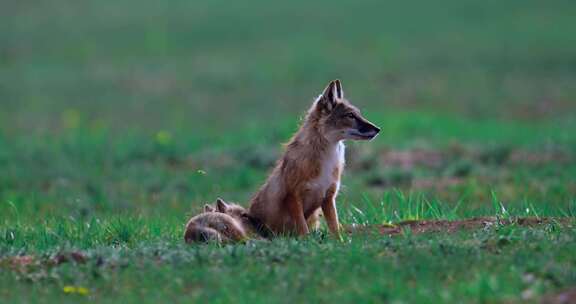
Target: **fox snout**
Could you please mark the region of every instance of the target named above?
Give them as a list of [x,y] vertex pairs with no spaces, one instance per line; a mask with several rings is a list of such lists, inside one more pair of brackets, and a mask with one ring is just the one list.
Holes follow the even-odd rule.
[[380,132],[380,128],[376,126],[370,122],[365,120],[361,122],[359,127],[358,130],[359,134],[360,134],[370,140],[374,138]]
[[355,127],[348,130],[348,135],[351,139],[360,140],[371,140],[376,137],[376,135],[380,132],[380,128],[376,126],[362,117],[355,117]]

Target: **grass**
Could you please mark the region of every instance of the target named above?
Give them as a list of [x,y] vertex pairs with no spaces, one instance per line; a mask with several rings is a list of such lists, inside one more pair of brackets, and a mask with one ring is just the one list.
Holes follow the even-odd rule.
[[[576,125],[573,16],[574,5],[571,1],[507,3],[496,1],[386,2],[376,1],[313,3],[298,0],[283,4],[252,0],[236,4],[219,1],[59,1],[5,4],[0,31],[0,298],[9,303],[50,302],[346,302],[441,303],[533,302],[576,285],[574,217],[576,213]],[[383,131],[372,143],[347,143],[347,164],[337,208],[343,224],[392,224],[406,220],[437,219],[460,220],[478,216],[517,217],[569,217],[568,223],[548,223],[533,227],[513,225],[446,233],[417,234],[407,229],[395,236],[368,234],[346,235],[341,242],[328,236],[325,227],[305,238],[285,238],[234,245],[183,245],[182,234],[185,221],[217,196],[246,204],[265,177],[311,100],[331,78],[342,78],[347,96]]]
[[[386,301],[390,300],[415,301],[440,301],[455,302],[465,299],[478,302],[517,299],[523,294],[532,293],[536,295],[552,290],[568,287],[575,280],[573,270],[574,230],[548,226],[531,229],[505,227],[471,233],[458,233],[450,236],[440,235],[413,236],[409,234],[396,238],[368,236],[356,236],[339,243],[321,234],[304,239],[280,239],[269,242],[255,242],[242,245],[220,247],[212,246],[186,246],[166,227],[161,237],[142,232],[134,241],[116,243],[108,239],[88,233],[88,243],[75,239],[73,230],[62,237],[89,248],[82,251],[90,259],[86,264],[67,263],[54,266],[47,262],[62,250],[72,250],[66,246],[56,249],[38,243],[40,254],[38,265],[2,273],[0,281],[15,287],[3,290],[3,296],[18,301],[29,301],[38,296],[48,299],[107,301],[122,298],[130,302],[166,300],[175,301],[254,301],[258,302],[311,301]],[[62,288],[69,286],[85,286],[91,291],[88,296],[63,296]],[[134,224],[127,224],[133,231],[148,230]],[[68,229],[74,230],[79,228],[72,225]]]

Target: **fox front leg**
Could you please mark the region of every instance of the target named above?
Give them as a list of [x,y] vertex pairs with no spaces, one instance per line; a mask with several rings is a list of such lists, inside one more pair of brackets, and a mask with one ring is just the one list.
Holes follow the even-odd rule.
[[326,220],[329,229],[332,234],[334,234],[338,239],[339,235],[339,222],[336,207],[336,200],[335,202],[336,194],[336,185],[332,185],[327,191],[324,200],[322,204],[322,210]]

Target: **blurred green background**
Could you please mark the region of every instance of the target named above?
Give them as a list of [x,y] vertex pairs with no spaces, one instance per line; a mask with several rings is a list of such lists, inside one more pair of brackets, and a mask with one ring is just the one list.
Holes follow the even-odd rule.
[[72,1],[5,1],[0,12],[0,216],[10,222],[15,207],[23,218],[51,214],[84,216],[94,213],[126,212],[147,215],[172,215],[182,220],[202,203],[218,196],[246,203],[263,179],[310,103],[330,79],[341,78],[348,98],[363,110],[366,117],[383,128],[381,135],[370,143],[350,143],[341,202],[345,213],[349,205],[381,200],[390,191],[422,194],[450,205],[463,202],[471,211],[486,205],[496,196],[511,204],[555,205],[563,208],[574,202],[576,191],[574,153],[576,145],[576,40],[573,1],[297,1],[283,2],[255,1]]

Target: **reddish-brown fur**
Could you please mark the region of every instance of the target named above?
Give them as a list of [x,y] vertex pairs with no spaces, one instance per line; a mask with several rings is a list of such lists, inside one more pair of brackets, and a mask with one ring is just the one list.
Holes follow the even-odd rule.
[[250,215],[260,220],[274,233],[295,233],[302,235],[309,233],[309,227],[315,227],[321,208],[326,220],[331,233],[338,234],[339,224],[335,202],[339,187],[344,163],[344,148],[342,141],[346,139],[372,139],[380,130],[361,116],[359,111],[344,98],[341,84],[339,79],[331,82],[310,108],[303,124],[287,145],[283,154],[265,183],[252,199],[249,211]]
[[254,233],[245,208],[238,205],[224,202],[222,199],[218,199],[215,207],[208,205],[204,206],[204,212],[191,218],[188,222],[185,229],[184,239],[187,243],[196,242],[237,242],[246,240]]

